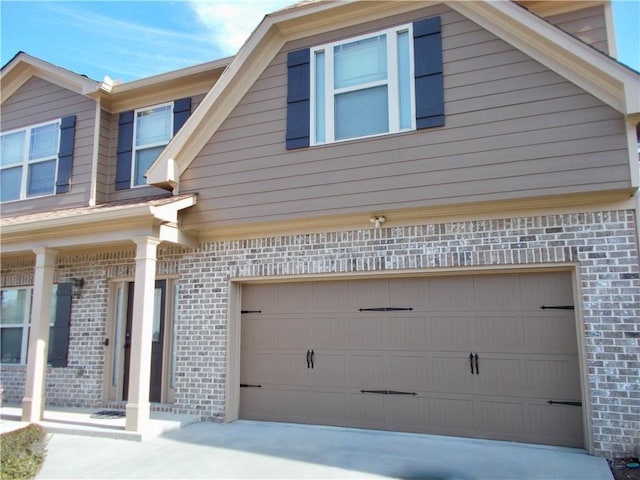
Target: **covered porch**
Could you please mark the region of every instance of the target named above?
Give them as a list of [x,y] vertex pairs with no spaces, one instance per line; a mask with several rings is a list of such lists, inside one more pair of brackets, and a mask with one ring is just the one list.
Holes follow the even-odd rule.
[[[181,231],[179,225],[179,212],[195,204],[197,198],[193,195],[178,196],[120,202],[5,218],[1,222],[3,233],[2,244],[3,256],[31,256],[34,260],[28,346],[26,350],[26,377],[22,402],[19,410],[21,422],[40,423],[48,429],[65,428],[80,431],[87,428],[115,432],[124,432],[135,439],[157,430],[157,422],[165,413],[152,411],[149,399],[154,313],[154,291],[158,246],[164,244],[194,247],[197,241]],[[56,350],[62,327],[62,336],[69,336],[69,322],[66,327],[51,324],[52,305],[56,305],[56,319],[61,308],[70,308],[74,293],[69,292],[69,300],[61,302],[60,287],[56,304],[52,291],[54,283],[71,287],[79,282],[74,278],[61,278],[57,271],[57,257],[72,251],[81,251],[86,248],[108,248],[135,243],[135,271],[132,277],[132,319],[128,357],[127,401],[122,405],[125,415],[117,419],[91,418],[100,408],[88,411],[45,408],[45,387],[48,367],[66,367],[66,358],[57,358],[55,365],[51,360],[51,349]],[[49,335],[55,327],[54,336]]]

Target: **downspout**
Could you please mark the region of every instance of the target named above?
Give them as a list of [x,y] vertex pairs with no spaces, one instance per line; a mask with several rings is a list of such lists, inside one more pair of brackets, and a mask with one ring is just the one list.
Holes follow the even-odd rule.
[[97,205],[97,183],[99,163],[101,119],[101,99],[96,97],[95,123],[93,143],[90,188],[89,206],[92,207]]

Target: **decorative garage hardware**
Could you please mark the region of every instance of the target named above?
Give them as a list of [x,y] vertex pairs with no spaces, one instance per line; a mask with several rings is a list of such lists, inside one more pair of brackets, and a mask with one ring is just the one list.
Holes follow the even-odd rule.
[[262,311],[260,310],[241,310],[241,314],[258,313],[262,313]]
[[392,390],[361,390],[360,392],[364,394],[370,394],[391,395],[412,395],[414,396],[418,394],[415,392],[396,391]]
[[572,305],[566,305],[562,306],[542,306],[539,308],[544,310],[548,309],[552,309],[567,310],[575,310],[575,307]]
[[474,373],[474,361],[475,363],[475,374],[479,376],[479,356],[477,352],[476,351],[475,355],[472,353],[470,353],[469,358],[471,374],[473,375]]
[[240,387],[243,388],[261,388],[261,385],[251,384],[240,384]]
[[546,402],[547,404],[552,405],[556,404],[561,405],[576,406],[580,407],[582,406],[582,402],[570,401],[556,401],[550,400]]
[[307,350],[306,356],[307,366],[308,370],[309,368],[313,369],[314,367],[314,351],[312,350]]
[[361,312],[370,311],[382,312],[399,311],[411,311],[414,309],[411,307],[377,307],[373,308],[361,308],[357,310]]

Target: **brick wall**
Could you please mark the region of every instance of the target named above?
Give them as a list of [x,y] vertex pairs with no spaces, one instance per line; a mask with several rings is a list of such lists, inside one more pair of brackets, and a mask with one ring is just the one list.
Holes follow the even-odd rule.
[[[226,332],[229,280],[251,277],[266,277],[422,269],[458,269],[467,267],[566,264],[575,263],[580,281],[589,393],[592,407],[591,426],[596,454],[618,456],[631,454],[640,433],[640,298],[639,261],[633,210],[445,223],[276,237],[202,244],[196,251],[171,253],[157,269],[180,273],[176,360],[176,412],[196,413],[209,420],[222,420],[225,408]],[[68,263],[59,261],[59,274],[78,276],[80,271],[89,280],[79,306],[73,305],[71,369],[56,369],[49,375],[58,382],[48,382],[48,402],[64,404],[76,398],[66,393],[52,392],[54,388],[76,392],[74,385],[87,387],[84,397],[96,402],[101,397],[103,346],[108,278],[133,277],[133,250],[118,259],[98,254],[94,260],[68,257]],[[12,371],[1,373],[5,391],[16,387],[24,367],[10,367]],[[3,266],[3,281],[10,271]],[[83,368],[83,376],[78,378],[78,368]],[[70,376],[55,370],[70,370]]]

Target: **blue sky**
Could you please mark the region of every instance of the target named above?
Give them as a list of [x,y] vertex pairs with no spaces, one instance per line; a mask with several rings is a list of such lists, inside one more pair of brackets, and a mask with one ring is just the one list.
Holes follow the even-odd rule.
[[[0,23],[1,65],[5,64],[20,50],[96,80],[102,80],[106,74],[113,79],[128,81],[234,55],[265,14],[296,2],[291,0],[144,1],[24,1],[0,0]],[[614,16],[619,60],[640,72],[640,0],[614,0]]]

